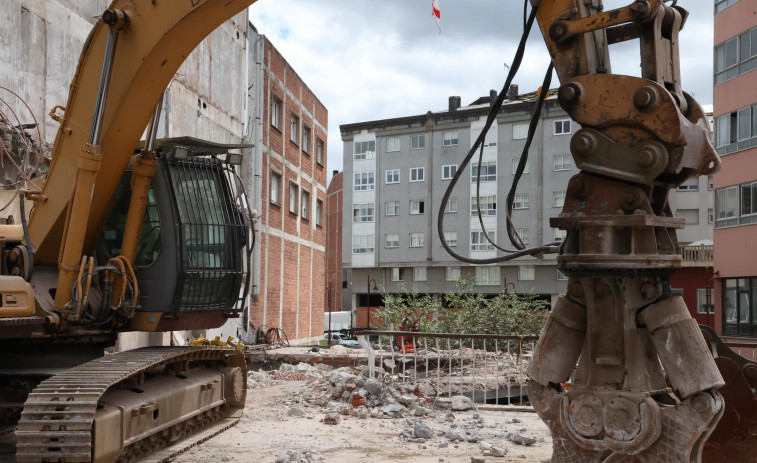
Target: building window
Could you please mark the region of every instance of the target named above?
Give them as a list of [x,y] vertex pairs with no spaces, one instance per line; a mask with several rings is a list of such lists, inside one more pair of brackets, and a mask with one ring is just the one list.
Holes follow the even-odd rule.
[[401,170],[397,169],[386,170],[386,184],[394,184],[399,183],[400,179],[400,171]]
[[280,131],[282,130],[282,107],[283,105],[281,99],[274,95],[272,95],[271,102],[271,125]]
[[479,198],[473,197],[471,199],[471,216],[478,216],[478,207],[480,204],[481,212],[482,216],[496,216],[496,195],[486,195]]
[[685,225],[694,225],[699,224],[699,209],[676,209],[676,217],[685,219]]
[[445,231],[444,234],[444,238],[447,243],[450,247],[457,247],[458,235],[457,231]]
[[421,134],[423,135],[415,135],[411,136],[411,149],[415,150],[417,149],[421,149],[425,148],[425,135]]
[[300,130],[299,118],[293,112],[290,117],[290,139],[293,143],[298,144],[300,143],[300,139],[299,128]]
[[482,266],[478,267],[475,267],[475,284],[481,286],[498,286],[500,283],[500,268],[495,266]]
[[[487,251],[495,249],[493,245],[487,239],[483,231],[471,231],[470,234],[471,239],[470,242],[470,251]],[[496,232],[492,231],[493,232],[487,232],[492,241],[496,241]]]
[[456,131],[451,131],[447,132],[443,132],[443,146],[454,146],[458,145],[458,132]]
[[752,337],[757,335],[757,310],[753,311],[753,309],[757,303],[757,277],[749,278],[727,278],[722,280],[723,288],[723,335],[727,335],[748,336]]
[[427,281],[427,268],[425,267],[416,267],[414,268],[413,269],[413,281],[417,281],[421,282],[423,281]]
[[[491,182],[496,181],[496,161],[487,161],[481,163],[480,169],[481,173],[480,176],[481,182]],[[478,179],[479,167],[478,165],[472,164],[471,169],[471,183],[476,183]]]
[[708,222],[709,224],[713,224],[714,222],[714,209],[710,208],[708,208]]
[[385,247],[388,248],[395,248],[399,247],[399,234],[397,233],[387,233],[385,236]]
[[404,281],[404,268],[396,268],[396,267],[391,269],[391,281]]
[[461,268],[458,266],[454,267],[446,267],[446,281],[455,281],[459,279],[461,275]]
[[388,216],[394,216],[399,215],[399,201],[387,201],[385,204],[385,215]]
[[567,235],[567,230],[557,229],[558,228],[554,229],[554,241],[559,242],[560,242],[564,241]]
[[354,160],[375,159],[375,139],[370,141],[363,141],[354,143]]
[[423,167],[418,167],[416,168],[411,168],[410,171],[410,182],[419,182],[424,180],[424,176],[425,168]]
[[307,154],[309,154],[310,150],[310,141],[312,134],[311,128],[303,124],[302,147],[302,151]]
[[316,141],[316,161],[319,165],[323,165],[324,163],[324,143],[321,139],[317,138]]
[[688,179],[676,188],[679,191],[699,191],[699,181],[698,177],[694,177]]
[[514,197],[513,209],[528,209],[530,205],[528,193],[516,193]]
[[400,138],[398,137],[390,137],[388,138],[387,139],[387,144],[386,151],[389,152],[396,152],[400,150]]
[[530,233],[528,228],[517,228],[516,230],[517,234],[522,242],[522,244],[527,245],[529,244],[529,235]]
[[374,203],[364,203],[362,204],[353,204],[353,223],[374,222]]
[[553,155],[553,171],[564,171],[571,170],[572,166],[572,160],[570,155],[564,154]]
[[446,205],[445,209],[445,213],[457,213],[458,211],[458,205],[457,198],[455,197],[450,197]]
[[739,0],[715,0],[715,13],[718,13],[738,2]]
[[714,303],[713,299],[714,295],[711,288],[697,288],[697,314],[714,314]]
[[282,186],[282,176],[279,172],[271,171],[270,178],[270,189],[269,194],[270,202],[276,205],[281,206]]
[[523,139],[527,139],[529,124],[527,123],[521,123],[519,124],[513,124],[513,140]]
[[295,182],[291,181],[289,183],[289,212],[294,214],[298,214],[299,187]]
[[354,191],[366,191],[375,189],[375,183],[374,172],[360,172],[354,174],[355,181],[354,184]]
[[565,135],[571,133],[571,119],[565,119],[561,120],[554,120],[554,135]]
[[757,223],[757,181],[751,183],[743,184],[715,190],[715,229],[720,228]]
[[557,275],[556,279],[559,281],[565,281],[569,279],[568,276],[563,273],[558,269],[557,271],[556,269]]
[[564,191],[561,191],[557,192],[553,192],[553,199],[552,206],[555,207],[563,207],[565,202],[566,196],[566,192]]
[[[752,105],[720,116],[715,119],[714,142],[718,154],[724,155],[751,148],[757,145],[757,105]],[[757,31],[754,36],[757,38]]]
[[362,234],[360,235],[353,235],[353,253],[357,254],[374,253],[374,234]]
[[714,189],[714,178],[711,174],[709,177],[708,175],[708,189],[709,191],[713,191]]
[[302,191],[301,204],[301,215],[302,219],[309,220],[310,218],[310,210],[311,196],[308,191],[303,189]]
[[319,199],[316,199],[316,204],[315,215],[316,225],[320,227],[321,225],[322,227],[323,205],[323,201]]
[[423,247],[425,244],[425,233],[421,232],[412,232],[409,234],[410,238],[410,247]]
[[746,73],[757,67],[757,36],[757,28],[753,28],[716,46],[714,50],[714,80],[716,85],[738,76]]
[[519,265],[518,268],[518,280],[523,281],[531,281],[535,280],[535,267],[532,265]]
[[443,165],[443,171],[442,180],[450,180],[453,178],[456,173],[457,169],[457,165]]
[[[512,162],[512,174],[514,175],[516,174],[518,165],[520,161],[519,159],[513,159]],[[524,169],[523,174],[527,174],[530,173],[530,164],[527,160]]]
[[410,213],[411,215],[415,215],[424,214],[425,212],[425,201],[423,200],[410,200]]

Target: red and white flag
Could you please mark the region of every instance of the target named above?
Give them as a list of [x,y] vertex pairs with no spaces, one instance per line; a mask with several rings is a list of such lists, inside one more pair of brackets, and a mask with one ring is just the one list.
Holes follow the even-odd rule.
[[441,0],[432,0],[432,16],[434,16],[438,27],[439,27],[440,19],[440,8],[439,1]]

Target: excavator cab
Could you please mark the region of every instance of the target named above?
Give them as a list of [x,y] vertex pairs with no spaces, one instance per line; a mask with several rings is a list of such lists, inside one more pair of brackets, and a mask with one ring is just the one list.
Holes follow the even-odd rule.
[[[188,137],[155,141],[157,169],[149,191],[134,264],[140,295],[136,312],[159,314],[168,321],[185,315],[218,314],[233,316],[241,311],[248,287],[247,283],[251,233],[245,194],[235,170],[242,160],[242,154],[230,152],[249,145],[222,145]],[[98,246],[98,264],[103,264],[120,253],[131,193],[132,170],[127,170],[120,182],[106,220],[101,240]]]

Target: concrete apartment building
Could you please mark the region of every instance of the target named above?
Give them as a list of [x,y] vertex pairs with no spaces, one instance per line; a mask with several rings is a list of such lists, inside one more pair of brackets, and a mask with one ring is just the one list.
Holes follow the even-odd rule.
[[327,265],[326,286],[328,293],[326,311],[342,311],[342,252],[343,210],[344,205],[343,198],[343,173],[335,170],[327,189],[327,200],[326,204],[327,214],[326,230],[327,236],[326,250],[327,256]]
[[757,2],[746,0],[716,0],[714,24],[714,89],[715,145],[721,157],[722,167],[714,179],[716,197],[714,241],[715,245],[715,312],[716,330],[727,338],[757,338],[757,232],[757,125],[757,89],[755,85],[757,62]]
[[[166,90],[158,134],[159,138],[193,136],[220,143],[248,143],[256,146],[243,151],[245,162],[242,174],[253,207],[258,210],[257,243],[251,268],[253,283],[250,311],[208,335],[223,334],[249,339],[253,331],[250,324],[280,327],[292,339],[321,335],[325,302],[325,232],[323,228],[323,203],[325,199],[327,111],[276,49],[250,25],[246,10],[227,21],[210,35],[187,57]],[[110,4],[109,0],[8,0],[0,2],[0,27],[8,40],[0,49],[0,85],[18,93],[32,109],[44,140],[53,143],[59,124],[46,116],[53,105],[66,105],[68,90],[85,40],[95,21]],[[126,349],[142,345],[168,343],[169,334],[124,333],[119,337],[119,348]],[[31,117],[9,93],[0,92],[25,123],[32,122]],[[271,199],[271,175],[279,180],[275,198]],[[274,127],[270,107],[277,103],[278,118]],[[179,336],[184,338],[204,333],[196,332]]]
[[[420,292],[438,295],[455,289],[455,279],[460,276],[473,279],[475,291],[492,294],[505,290],[535,294],[551,301],[566,288],[566,278],[557,269],[554,254],[539,258],[527,257],[494,265],[473,266],[457,261],[443,249],[437,231],[437,218],[442,196],[458,166],[480,133],[494,96],[490,95],[462,108],[458,97],[450,97],[448,111],[430,112],[422,115],[342,125],[340,129],[344,143],[343,283],[342,310],[353,310],[358,328],[369,324],[367,307],[382,307],[382,292],[393,293],[414,289]],[[570,136],[579,128],[560,107],[554,95],[546,100],[532,145],[527,168],[518,186],[512,217],[516,229],[529,247],[562,240],[564,232],[550,227],[549,220],[561,211],[569,178],[578,173],[569,150]],[[507,99],[486,138],[481,169],[481,206],[487,231],[500,244],[510,248],[506,233],[505,201],[526,138],[530,115],[535,105],[535,94]],[[486,258],[503,255],[486,242],[472,202],[476,192],[475,170],[469,167],[452,193],[445,217],[444,233],[456,252],[472,258]],[[708,191],[708,180],[699,178],[684,185],[671,201],[681,215],[689,216],[687,228],[681,234],[681,243],[712,238],[712,225],[708,226],[707,205],[712,206],[712,191]]]

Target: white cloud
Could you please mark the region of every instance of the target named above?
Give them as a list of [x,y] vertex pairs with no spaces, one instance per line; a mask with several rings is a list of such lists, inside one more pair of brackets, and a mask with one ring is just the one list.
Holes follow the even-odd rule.
[[[414,115],[446,108],[449,95],[460,95],[465,105],[494,88],[500,90],[506,77],[504,63],[511,63],[522,29],[522,2],[479,0],[442,0],[441,35],[431,15],[431,2],[424,0],[383,0],[379,2],[364,0],[262,0],[250,7],[250,19],[259,31],[266,35],[329,110],[328,161],[329,171],[342,168],[342,143],[338,125],[381,119]],[[680,37],[682,86],[704,104],[712,102],[712,83],[713,15],[711,2],[682,2],[692,12]],[[541,83],[549,55],[535,26],[520,71],[514,82],[519,84],[521,93],[535,90]],[[623,46],[614,71],[638,75],[638,58],[636,50]],[[606,8],[620,6],[606,2]],[[554,78],[552,87],[559,85]]]

